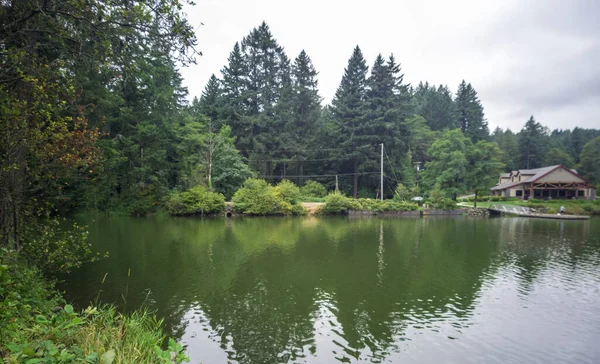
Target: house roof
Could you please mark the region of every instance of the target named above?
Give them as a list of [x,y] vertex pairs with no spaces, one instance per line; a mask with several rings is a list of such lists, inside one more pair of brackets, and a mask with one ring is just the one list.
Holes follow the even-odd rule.
[[506,177],[504,176],[508,177],[519,174],[530,177],[520,181],[502,183],[495,186],[490,189],[493,190],[502,190],[516,186],[524,183],[528,183],[533,182],[549,173],[558,168],[561,167],[583,179],[582,177],[577,174],[576,170],[566,168],[561,165],[556,165],[534,169],[525,169],[514,171],[511,173],[507,173],[501,174],[501,177]]
[[508,178],[512,175],[509,173],[504,173],[499,176],[502,178]]

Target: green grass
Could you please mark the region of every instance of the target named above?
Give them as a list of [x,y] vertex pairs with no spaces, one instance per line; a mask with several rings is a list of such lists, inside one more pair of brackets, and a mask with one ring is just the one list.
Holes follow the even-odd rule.
[[53,284],[44,278],[39,270],[26,264],[13,252],[2,249],[0,253],[0,358],[9,363],[170,363],[171,351],[176,353],[176,362],[180,363],[187,359],[181,346],[171,339],[165,351],[161,347],[165,340],[162,328],[162,322],[147,310],[140,310],[128,315],[121,314],[112,306],[91,306],[84,310],[78,312],[55,291]]

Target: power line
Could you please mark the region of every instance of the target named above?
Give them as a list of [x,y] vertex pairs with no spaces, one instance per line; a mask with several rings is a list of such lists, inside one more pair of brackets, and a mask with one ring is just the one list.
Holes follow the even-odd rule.
[[349,160],[349,158],[341,158],[335,157],[337,158],[332,158],[312,159],[303,160],[297,159],[263,159],[259,160],[253,159],[249,159],[248,162],[305,162],[320,161],[345,160]]
[[399,183],[399,181],[395,172],[395,169],[393,168],[393,164],[392,164],[388,154],[387,153],[387,152],[384,148],[384,152],[387,158],[392,170],[392,172],[397,183]]
[[[333,177],[338,176],[342,177],[347,176],[353,176],[356,174],[352,173],[346,173],[344,174],[336,174],[314,175],[293,175],[279,176],[281,175],[275,176],[258,176],[261,178],[274,178],[278,179],[295,178],[310,178],[329,177]],[[357,175],[369,175],[378,174],[381,172],[359,172],[361,173],[357,173]]]
[[[286,152],[291,152],[289,153],[296,152],[309,151],[313,152],[318,151],[339,151],[348,150],[345,148],[317,148],[297,149],[293,149],[283,148],[281,149],[269,149],[265,151],[256,150],[248,149],[238,149],[239,152],[244,152],[261,153],[281,151]],[[363,145],[354,148],[356,149],[367,148],[365,147],[375,148],[375,146],[366,144],[368,145]]]

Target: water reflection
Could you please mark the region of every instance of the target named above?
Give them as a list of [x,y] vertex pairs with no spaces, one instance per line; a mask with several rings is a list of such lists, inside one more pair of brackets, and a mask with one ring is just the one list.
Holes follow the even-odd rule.
[[[169,331],[186,343],[193,362],[220,363],[356,362],[360,361],[383,362],[459,362],[528,361],[594,362],[600,359],[600,353],[590,341],[600,339],[600,310],[593,303],[600,299],[599,221],[572,222],[509,218],[487,219],[450,218],[404,219],[289,218],[271,219],[198,220],[194,219],[101,219],[91,224],[91,237],[98,248],[111,251],[111,258],[86,267],[67,278],[66,289],[82,305],[94,299],[104,272],[109,274],[101,296],[104,301],[121,303],[123,310],[133,309],[145,302],[165,318]],[[559,350],[567,332],[579,339],[579,349]],[[126,306],[120,298],[126,287],[127,269],[133,271]],[[548,308],[539,302],[553,302]]]

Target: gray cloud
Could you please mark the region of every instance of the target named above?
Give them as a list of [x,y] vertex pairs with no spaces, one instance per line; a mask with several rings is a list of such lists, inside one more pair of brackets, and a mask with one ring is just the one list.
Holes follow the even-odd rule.
[[370,64],[378,53],[389,54],[393,52],[402,65],[406,81],[416,85],[420,81],[448,85],[454,91],[462,78],[472,83],[478,92],[491,127],[500,126],[519,130],[531,114],[549,128],[600,127],[600,36],[600,1],[594,0],[510,0],[502,1],[464,0],[450,2],[429,0],[416,1],[330,1],[316,0],[294,1],[266,0],[206,0],[187,10],[194,24],[205,23],[198,31],[199,43],[204,53],[197,65],[181,71],[192,96],[199,96],[211,73],[219,74],[233,45],[263,20],[267,21],[279,42],[293,59],[303,48],[310,55],[319,73],[320,89],[326,103],[331,101],[353,47],[359,43]]

